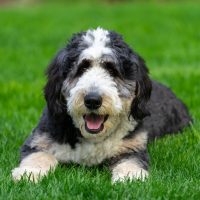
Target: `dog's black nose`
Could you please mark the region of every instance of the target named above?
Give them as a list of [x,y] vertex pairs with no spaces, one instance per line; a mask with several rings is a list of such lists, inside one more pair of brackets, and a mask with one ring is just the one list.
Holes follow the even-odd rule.
[[87,108],[90,109],[94,110],[95,109],[99,109],[97,108],[101,107],[102,103],[102,97],[98,94],[94,92],[87,94],[84,99],[84,103]]

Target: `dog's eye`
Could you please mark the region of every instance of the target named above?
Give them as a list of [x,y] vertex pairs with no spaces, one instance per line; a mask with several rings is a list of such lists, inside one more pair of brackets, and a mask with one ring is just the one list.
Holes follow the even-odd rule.
[[111,76],[116,77],[121,77],[120,73],[117,69],[115,65],[115,63],[109,62],[104,62],[103,65],[105,69],[109,72]]
[[129,79],[132,80],[133,78],[133,76],[134,78],[136,73],[137,75],[137,68],[134,66],[132,65],[134,64],[129,61],[124,61],[123,64],[122,68],[121,72],[122,70],[123,77],[125,77],[125,79]]
[[78,66],[78,68],[75,76],[80,76],[89,68],[91,64],[89,60],[83,60]]

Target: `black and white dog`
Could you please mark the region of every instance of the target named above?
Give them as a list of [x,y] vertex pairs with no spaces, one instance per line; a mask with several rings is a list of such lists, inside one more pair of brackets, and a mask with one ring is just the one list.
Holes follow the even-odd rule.
[[99,28],[79,33],[74,35],[68,45],[59,52],[50,65],[47,71],[48,80],[44,90],[47,105],[37,126],[21,148],[21,164],[11,172],[14,180],[20,180],[23,175],[31,180],[35,181],[47,174],[50,169],[54,170],[58,163],[67,163],[72,162],[89,166],[97,165],[103,163],[108,164],[112,174],[112,182],[138,179],[142,180],[148,176],[148,165],[147,144],[149,140],[163,135],[167,133],[174,133],[179,131],[190,124],[191,119],[185,106],[170,90],[161,84],[152,80],[148,76],[148,70],[143,59],[127,45],[119,34]]

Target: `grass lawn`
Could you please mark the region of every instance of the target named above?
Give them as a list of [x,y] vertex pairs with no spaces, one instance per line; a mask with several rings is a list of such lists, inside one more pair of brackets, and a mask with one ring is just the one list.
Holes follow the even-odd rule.
[[[0,135],[0,199],[112,199],[200,199],[200,193],[200,83],[200,4],[130,4],[132,3],[111,5],[107,4],[98,5],[80,4],[74,5],[52,5],[16,7],[0,7],[0,14]],[[63,47],[72,33],[100,26],[120,32],[131,46],[144,57],[151,72],[151,77],[160,81],[171,87],[182,100],[187,104],[194,119],[194,125],[182,133],[174,136],[168,136],[149,145],[149,149],[151,161],[150,176],[148,180],[144,182],[137,181],[132,183],[112,185],[110,181],[111,175],[106,168],[101,169],[97,167],[90,168],[76,165],[59,166],[54,173],[45,178],[38,184],[24,182],[14,183],[11,178],[11,169],[18,165],[19,159],[19,148],[37,122],[45,104],[42,92],[45,81],[44,71],[49,62],[59,48]]]

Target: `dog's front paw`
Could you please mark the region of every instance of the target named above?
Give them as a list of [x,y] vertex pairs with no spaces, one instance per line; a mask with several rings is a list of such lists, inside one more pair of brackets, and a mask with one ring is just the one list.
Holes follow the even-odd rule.
[[135,163],[130,161],[125,161],[127,162],[123,162],[114,167],[112,171],[112,183],[128,181],[127,180],[133,181],[131,180],[140,180],[144,181],[148,176],[148,171],[147,171],[139,166],[139,165]]
[[54,170],[58,163],[58,162],[54,156],[50,154],[43,152],[35,152],[37,153],[33,153],[23,159],[20,164],[19,167],[12,170],[12,175],[13,179],[17,181],[22,179],[22,177],[23,177],[28,180],[36,182],[44,176],[48,174],[49,170]]
[[25,167],[19,167],[12,170],[12,174],[13,180],[18,181],[22,179],[22,178],[26,178],[24,179],[28,180],[35,182],[38,182],[43,176],[47,174],[47,171],[45,170],[40,169],[42,168],[35,168],[27,166],[23,166]]
[[141,168],[137,170],[134,170],[130,171],[124,170],[125,171],[114,172],[112,176],[112,183],[121,182],[123,182],[129,180],[142,180],[142,181],[146,178],[148,177],[148,172],[145,170]]

